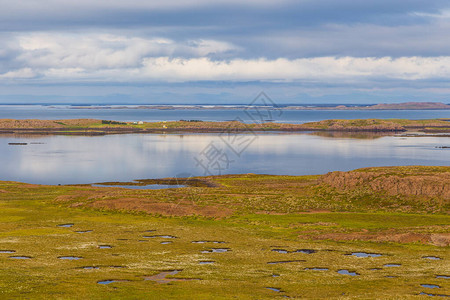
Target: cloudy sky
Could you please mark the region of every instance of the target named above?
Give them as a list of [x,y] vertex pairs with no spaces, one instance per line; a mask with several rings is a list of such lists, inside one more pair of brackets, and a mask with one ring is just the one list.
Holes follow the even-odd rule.
[[450,87],[450,2],[446,0],[221,0],[95,0],[22,0],[18,1],[0,0],[0,103],[149,103],[247,103],[262,90],[279,103],[365,103],[419,101],[439,101],[449,103]]

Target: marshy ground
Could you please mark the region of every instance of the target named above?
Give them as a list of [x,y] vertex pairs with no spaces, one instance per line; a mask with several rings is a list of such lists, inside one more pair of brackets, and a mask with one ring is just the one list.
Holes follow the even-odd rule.
[[434,295],[450,295],[449,209],[450,167],[397,167],[363,169],[350,172],[335,172],[322,176],[277,176],[248,174],[195,178],[195,186],[160,190],[140,190],[115,187],[67,186],[46,186],[0,181],[0,298],[73,298],[98,299],[102,298],[157,299],[177,298],[198,299],[269,299],[278,297],[305,298],[428,298]]

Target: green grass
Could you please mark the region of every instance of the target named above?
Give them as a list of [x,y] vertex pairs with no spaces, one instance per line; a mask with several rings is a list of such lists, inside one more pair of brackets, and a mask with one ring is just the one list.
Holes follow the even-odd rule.
[[[448,279],[435,278],[436,274],[449,275],[450,247],[440,247],[429,244],[363,241],[325,240],[311,238],[316,234],[366,232],[373,233],[394,230],[404,233],[447,233],[450,226],[450,218],[445,212],[433,213],[422,209],[406,213],[400,210],[388,209],[373,211],[371,203],[359,204],[353,212],[346,211],[302,213],[298,211],[286,214],[282,206],[290,202],[284,199],[297,195],[300,199],[313,198],[320,194],[318,176],[293,177],[287,176],[231,175],[207,179],[223,184],[221,187],[205,188],[194,187],[171,190],[128,191],[123,189],[55,186],[35,186],[0,181],[0,250],[15,250],[14,255],[32,256],[30,260],[16,260],[8,258],[13,254],[0,253],[0,299],[231,299],[272,299],[285,295],[295,298],[308,298],[401,299],[416,298],[420,292],[450,294]],[[199,196],[191,201],[209,205],[225,205],[236,208],[231,215],[219,218],[199,216],[163,216],[140,211],[131,212],[89,206],[98,199],[108,200],[135,197],[137,202],[146,200],[175,201],[184,195],[195,192]],[[174,269],[183,270],[174,277],[199,280],[177,281],[165,285],[143,279],[147,276]],[[296,253],[284,254],[270,251],[275,248],[290,250],[313,249],[318,251],[312,254]],[[344,254],[361,251],[384,254],[376,258],[358,258]],[[162,238],[143,238],[147,235],[173,235],[177,237],[168,245],[161,244]],[[201,253],[204,249],[230,247],[230,253]],[[244,203],[259,193],[267,203],[253,201],[254,208]],[[338,269],[347,269],[361,274],[355,277],[337,274]],[[437,290],[423,289],[421,283],[436,284],[443,288]],[[191,241],[225,241],[225,244],[196,244]],[[58,259],[59,256],[78,256],[84,259],[71,261]],[[108,279],[123,280],[107,285],[96,284],[100,280]],[[266,264],[271,261],[302,260],[298,262],[282,264]],[[442,257],[438,261],[422,259],[426,254]],[[399,263],[402,267],[390,268],[382,266],[389,263]],[[203,260],[214,260],[214,265],[199,265]],[[313,267],[329,268],[327,271],[304,270]],[[283,293],[272,292],[267,287],[281,288]],[[74,223],[72,228],[63,228],[56,225]],[[98,245],[111,245],[113,249],[99,249]],[[95,266],[99,269],[85,270],[82,266]],[[86,203],[75,207],[73,203]],[[261,212],[261,208],[267,208],[268,212]],[[308,206],[298,206],[304,211]],[[93,230],[86,233],[75,232]]]

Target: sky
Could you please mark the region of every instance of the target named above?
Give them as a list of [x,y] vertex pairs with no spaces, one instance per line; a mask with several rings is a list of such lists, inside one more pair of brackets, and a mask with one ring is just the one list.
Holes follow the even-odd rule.
[[247,104],[263,90],[275,103],[286,104],[342,103],[389,103],[415,101],[450,102],[450,2],[446,0],[257,0],[120,0],[22,0],[18,1],[0,0],[0,103],[61,103],[198,104],[202,103],[233,104]]

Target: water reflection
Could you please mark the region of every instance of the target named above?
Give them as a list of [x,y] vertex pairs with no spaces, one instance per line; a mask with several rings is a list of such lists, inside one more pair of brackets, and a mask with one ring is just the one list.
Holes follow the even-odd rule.
[[323,137],[334,138],[341,138],[362,139],[376,139],[387,136],[391,136],[395,134],[391,133],[379,132],[345,132],[333,131],[335,132],[329,131],[319,131],[315,132],[312,132],[309,134]]
[[[33,183],[50,184],[70,184],[115,181],[131,181],[135,179],[173,177],[180,173],[204,175],[204,171],[196,165],[194,158],[212,142],[219,148],[228,149],[218,134],[190,134],[182,135],[132,134],[130,135],[112,135],[96,137],[80,136],[24,136],[0,135],[0,179]],[[439,149],[434,147],[449,145],[447,137],[423,137],[419,138],[387,136],[374,139],[355,139],[344,137],[329,138],[310,134],[258,134],[258,138],[239,156],[229,151],[230,158],[235,161],[222,173],[251,173],[296,175],[319,174],[337,170],[344,171],[364,167],[398,165],[449,165],[447,149]],[[11,142],[25,142],[26,146],[10,146]]]

